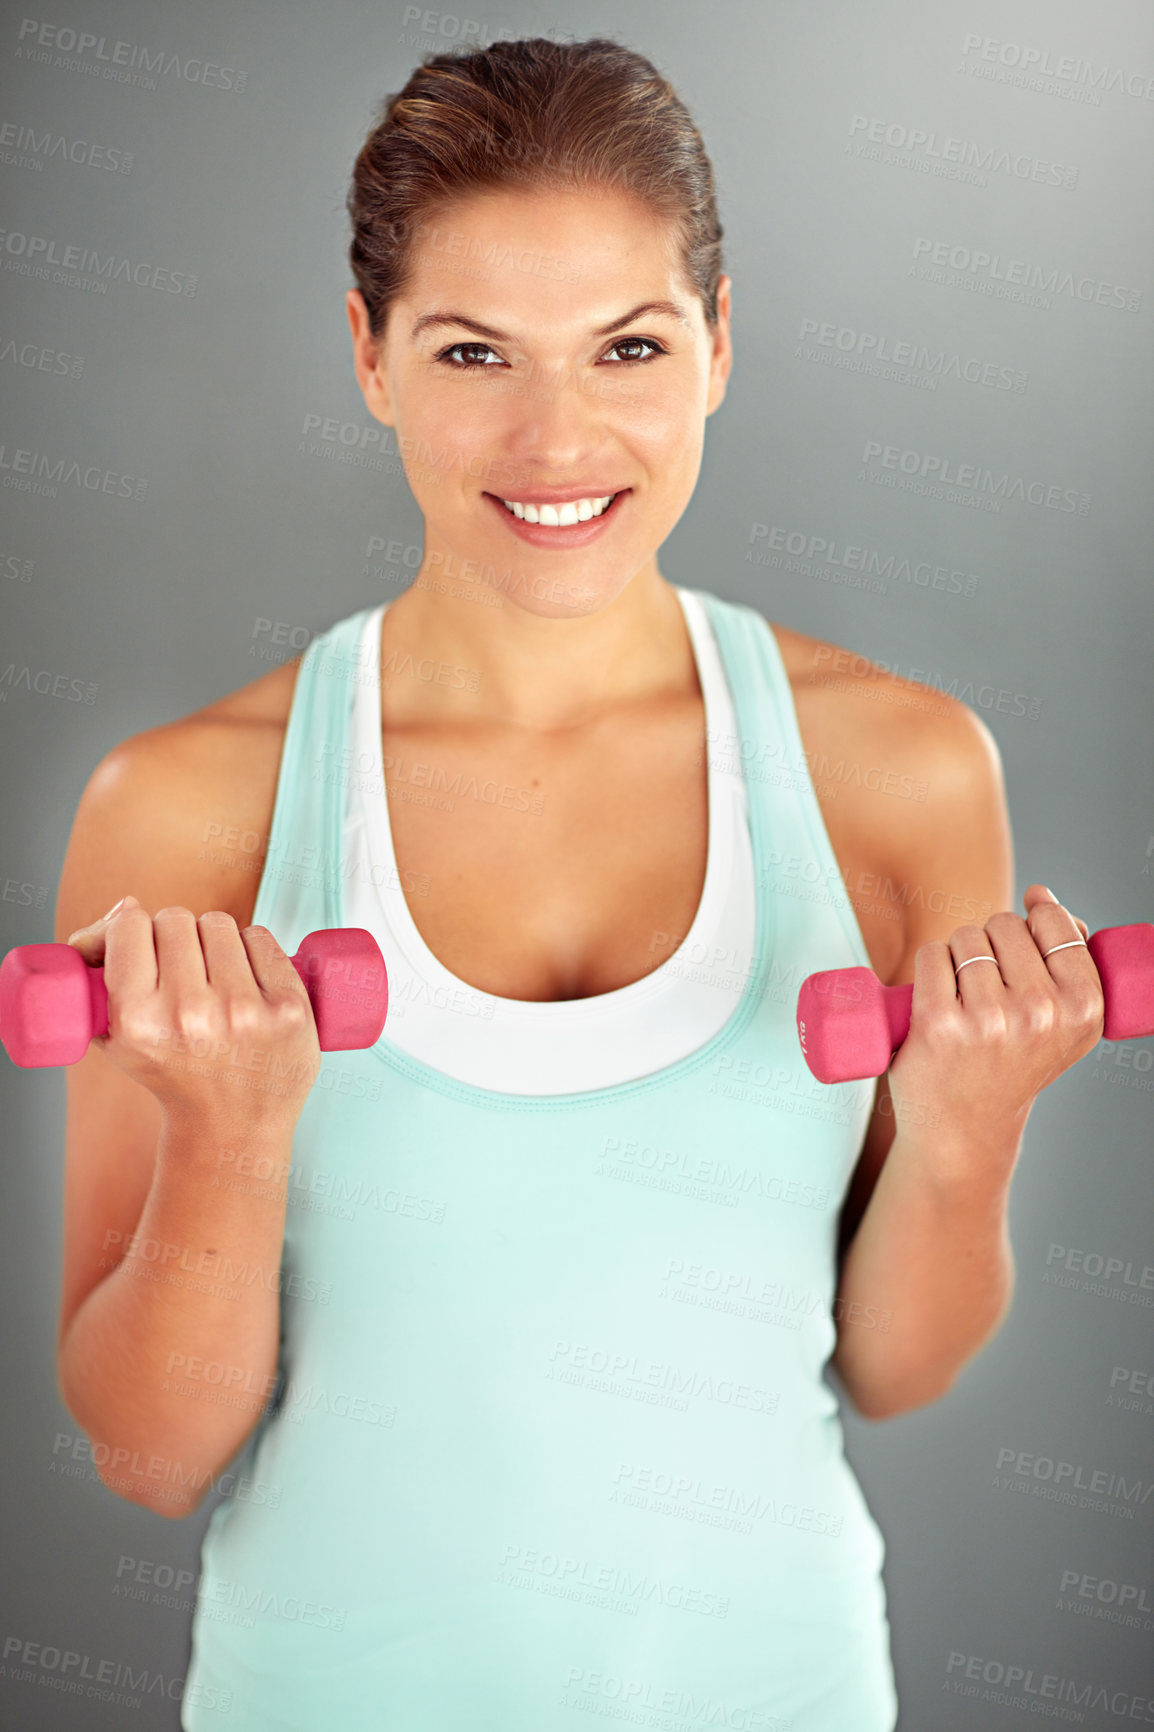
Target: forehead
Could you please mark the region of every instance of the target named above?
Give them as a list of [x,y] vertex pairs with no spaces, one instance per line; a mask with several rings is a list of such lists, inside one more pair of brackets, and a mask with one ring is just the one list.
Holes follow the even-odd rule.
[[693,315],[694,296],[682,279],[675,224],[626,190],[602,188],[556,192],[515,188],[488,189],[445,204],[430,212],[415,229],[410,252],[410,279],[401,298],[412,318],[442,306],[455,307],[486,323],[507,330],[524,319],[580,332],[617,317],[645,299],[676,299]]

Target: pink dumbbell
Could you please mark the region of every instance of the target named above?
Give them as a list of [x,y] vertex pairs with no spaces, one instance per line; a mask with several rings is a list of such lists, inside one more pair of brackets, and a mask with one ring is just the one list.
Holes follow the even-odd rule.
[[[913,983],[884,987],[872,970],[861,966],[810,974],[799,989],[797,1024],[802,1050],[812,1075],[825,1084],[882,1075],[909,1032]],[[1088,937],[1087,945],[1102,982],[1105,1007],[1103,1036],[1110,1040],[1143,1038],[1154,1034],[1154,923],[1139,923],[1104,929]]]
[[[102,965],[89,966],[77,949],[66,943],[40,943],[15,947],[0,961],[0,1041],[14,1063],[27,1068],[71,1064],[82,1058],[92,1038],[108,1032],[108,996]],[[307,935],[291,960],[307,989],[322,1051],[362,1049],[374,1045],[383,1030],[389,1001],[385,963],[375,940],[366,929],[354,928],[319,929]]]

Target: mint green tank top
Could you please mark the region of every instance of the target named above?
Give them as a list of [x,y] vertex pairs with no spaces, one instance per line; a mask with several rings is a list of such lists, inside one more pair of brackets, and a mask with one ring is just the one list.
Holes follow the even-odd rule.
[[[586,1732],[591,1714],[654,1727],[783,1732],[892,1732],[897,1712],[882,1573],[884,1543],[845,1455],[836,1397],[821,1372],[834,1347],[837,1217],[870,1117],[873,1082],[818,1085],[803,1066],[793,1017],[798,986],[808,972],[869,963],[806,766],[786,670],[769,624],[753,609],[703,592],[732,695],[747,790],[757,898],[754,958],[727,1024],[684,1060],[617,1086],[540,1097],[464,1085],[381,1038],[370,1051],[326,1054],[294,1135],[281,1279],[278,1384],[207,1526],[181,1723],[188,1732],[491,1732]],[[315,638],[302,658],[284,741],[268,854],[253,914],[290,954],[310,929],[345,925],[341,844],[350,697],[361,611]]]

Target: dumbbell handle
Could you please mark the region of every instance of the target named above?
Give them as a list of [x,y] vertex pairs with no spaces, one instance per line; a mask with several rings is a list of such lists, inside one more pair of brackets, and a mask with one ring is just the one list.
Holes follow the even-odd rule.
[[[15,947],[0,961],[0,1041],[16,1065],[34,1067],[75,1063],[83,1056],[92,1038],[108,1033],[108,997],[103,965],[89,965],[78,950],[67,943],[42,943]],[[305,936],[291,961],[307,990],[322,1051],[363,1049],[376,1044],[387,1016],[388,984],[384,961],[376,941],[365,928],[352,928],[319,929]]]
[[[913,984],[883,986],[874,972],[864,966],[815,972],[802,983],[797,1004],[797,1024],[802,1050],[812,1074],[824,1084],[882,1075],[909,1032]],[[1099,930],[1086,943],[1101,979],[1105,1010],[1103,1035],[1110,1040],[1144,1038],[1154,1034],[1154,924],[1139,923]]]

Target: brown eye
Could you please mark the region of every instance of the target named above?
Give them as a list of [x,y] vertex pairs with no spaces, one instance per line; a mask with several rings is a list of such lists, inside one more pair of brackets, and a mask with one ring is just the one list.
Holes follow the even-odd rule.
[[[667,352],[652,339],[636,336],[617,339],[607,353],[611,354],[617,350],[635,348],[643,345],[658,354]],[[655,356],[632,353],[624,356],[624,363],[649,361]]]
[[437,355],[436,359],[461,370],[490,365],[485,359],[473,359],[467,358],[461,361],[454,361],[449,358],[461,352],[480,353],[488,355],[496,355],[490,346],[482,342],[466,342],[454,344]]

